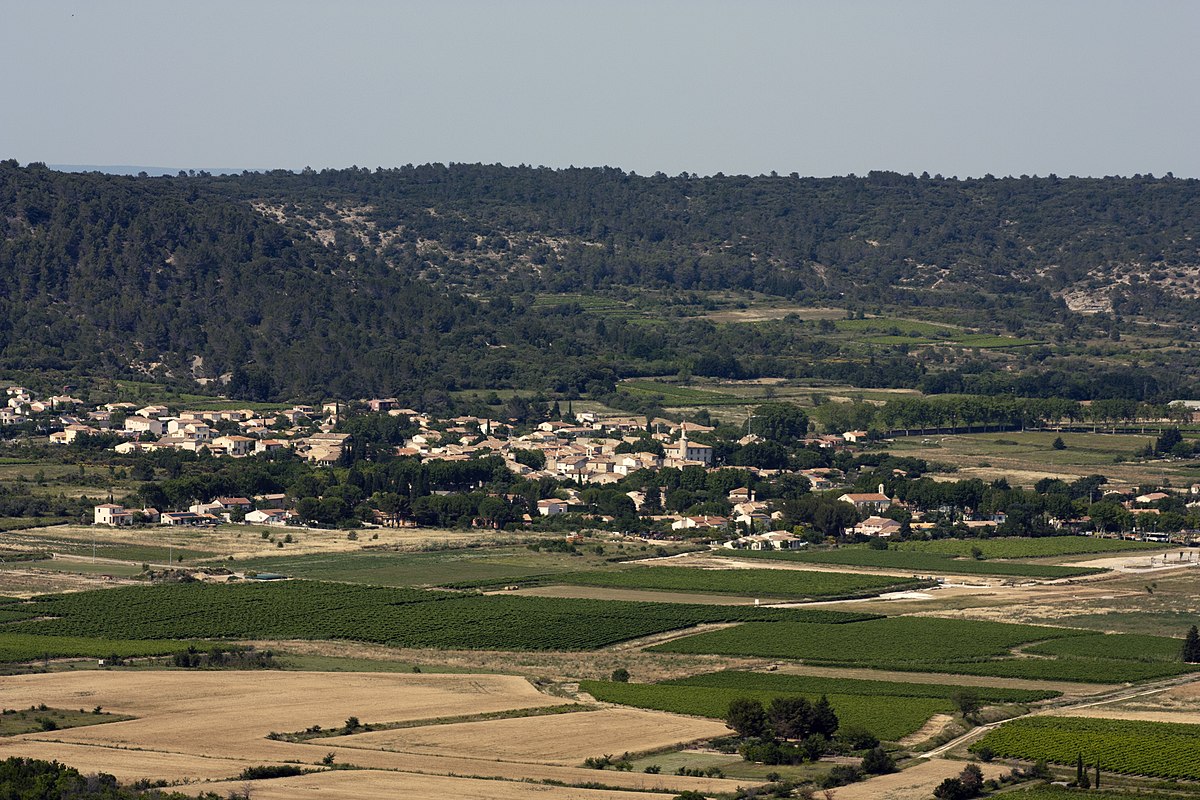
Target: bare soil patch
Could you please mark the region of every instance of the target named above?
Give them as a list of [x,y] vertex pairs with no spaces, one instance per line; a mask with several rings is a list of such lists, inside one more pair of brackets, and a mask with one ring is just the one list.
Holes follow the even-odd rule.
[[941,733],[945,727],[953,721],[954,717],[948,714],[936,714],[925,723],[922,728],[907,736],[900,739],[898,743],[904,746],[911,746],[925,741]]

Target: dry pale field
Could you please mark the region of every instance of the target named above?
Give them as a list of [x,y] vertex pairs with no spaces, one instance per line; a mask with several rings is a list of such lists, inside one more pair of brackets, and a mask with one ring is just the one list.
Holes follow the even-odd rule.
[[[478,534],[462,531],[414,528],[381,528],[358,531],[358,540],[349,540],[345,531],[284,527],[225,525],[200,530],[175,527],[125,528],[116,529],[104,527],[61,525],[7,533],[6,538],[19,545],[23,538],[32,543],[57,537],[63,537],[90,542],[95,535],[101,543],[131,545],[147,545],[163,548],[168,544],[216,553],[220,562],[232,555],[235,560],[253,557],[355,551],[367,545],[396,547],[402,549],[417,549],[431,544],[450,543],[479,539]],[[278,540],[289,534],[295,539],[282,549],[259,535],[264,530]]]
[[[964,762],[939,759],[930,759],[898,773],[880,776],[858,783],[836,789],[833,793],[834,800],[928,800],[932,795],[933,791],[944,779],[957,776],[965,766]],[[994,764],[981,764],[985,779],[997,777],[1008,769]]]
[[632,709],[607,709],[599,711],[570,713],[551,716],[469,722],[357,734],[328,740],[330,744],[405,753],[424,753],[570,766],[579,765],[588,757],[606,754],[639,753],[728,734],[727,726],[717,721]]
[[326,772],[248,784],[236,781],[183,787],[183,791],[211,791],[222,795],[248,788],[254,800],[305,800],[310,797],[325,800],[430,800],[434,798],[453,798],[457,800],[525,800],[532,797],[541,800],[649,800],[645,793],[634,791],[579,789],[501,780],[489,780],[368,770]]
[[[398,773],[483,776],[484,788],[447,796],[507,797],[511,781],[552,780],[572,785],[598,780],[596,771],[539,761],[540,750],[521,763],[501,762],[489,753],[466,753],[452,744],[440,754],[398,753],[337,746],[338,739],[319,739],[300,744],[264,738],[271,731],[292,732],[314,725],[336,729],[351,715],[365,722],[401,722],[560,704],[561,699],[542,694],[521,677],[497,675],[261,672],[87,672],[8,676],[0,684],[0,708],[20,708],[43,703],[52,707],[95,708],[136,716],[135,720],[0,739],[0,758],[17,755],[53,759],[84,769],[106,771],[125,781],[141,778],[189,781],[231,779],[247,765],[292,761],[316,766],[327,753],[334,752],[337,762],[391,773],[350,772],[365,781],[363,793],[333,796],[385,796],[434,796],[415,788],[412,795],[394,794]],[[596,719],[588,741],[612,742],[615,753],[633,749],[651,739],[664,746],[674,744],[669,735],[650,736],[656,725],[678,731],[679,742],[723,732],[720,724],[645,711],[647,721],[626,746],[621,738],[629,721],[620,716],[604,726],[605,711],[578,714]],[[737,787],[734,781],[609,772],[603,774],[604,783],[632,790],[729,791]],[[418,788],[426,777],[400,776]],[[256,798],[270,785],[261,781],[254,784]],[[513,754],[521,756],[519,746],[505,742]],[[529,722],[543,724],[554,718],[546,717]],[[571,797],[576,795],[553,793],[547,797]]]
[[442,650],[422,648],[396,648],[373,644],[341,641],[288,640],[248,642],[260,648],[282,652],[285,662],[289,654],[369,659],[450,668],[464,672],[479,671],[494,671],[519,674],[541,680],[571,682],[582,678],[605,679],[618,667],[628,669],[641,682],[652,682],[723,670],[766,668],[770,661],[759,658],[752,658],[647,652],[623,647],[619,644],[600,651],[560,652],[462,650]]

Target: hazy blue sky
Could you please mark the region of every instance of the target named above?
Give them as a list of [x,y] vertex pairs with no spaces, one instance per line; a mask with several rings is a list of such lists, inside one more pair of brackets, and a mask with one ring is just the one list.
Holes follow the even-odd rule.
[[825,2],[584,2],[580,0],[403,3],[342,1],[122,2],[0,0],[0,157],[60,163],[220,167],[385,166],[433,161],[617,166],[640,172],[847,174],[877,169],[959,175],[1200,173],[1200,48],[1200,3],[1102,0]]

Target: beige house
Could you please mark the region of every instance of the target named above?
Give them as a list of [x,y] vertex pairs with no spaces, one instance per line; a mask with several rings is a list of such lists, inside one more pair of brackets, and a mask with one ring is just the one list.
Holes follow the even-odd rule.
[[887,510],[893,501],[884,494],[884,486],[880,484],[878,493],[847,493],[842,495],[837,499],[841,502],[851,503],[861,512],[875,514]]

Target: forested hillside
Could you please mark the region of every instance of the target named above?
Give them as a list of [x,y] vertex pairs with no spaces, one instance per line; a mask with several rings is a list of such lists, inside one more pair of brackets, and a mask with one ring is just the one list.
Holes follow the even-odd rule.
[[[1041,386],[1080,400],[1100,396],[1160,398],[1184,388],[1200,367],[1186,350],[1200,312],[1200,255],[1194,233],[1200,214],[1200,182],[1168,178],[951,180],[880,173],[860,178],[638,176],[613,169],[557,169],[464,165],[154,178],[62,173],[0,161],[0,369],[60,377],[87,375],[143,377],[250,399],[393,395],[440,405],[454,388],[532,388],[569,395],[610,393],[619,377],[683,373],[721,377],[825,378],[867,386],[920,387],[928,391],[1038,394]],[[969,332],[1030,337],[992,342],[994,352],[885,334],[864,342],[824,321],[783,316],[735,325],[697,314],[718,293],[726,304],[740,296],[871,313],[937,314]],[[1082,343],[1161,324],[1162,352],[1133,359]],[[641,302],[639,313],[614,312],[583,300],[603,296]]]

